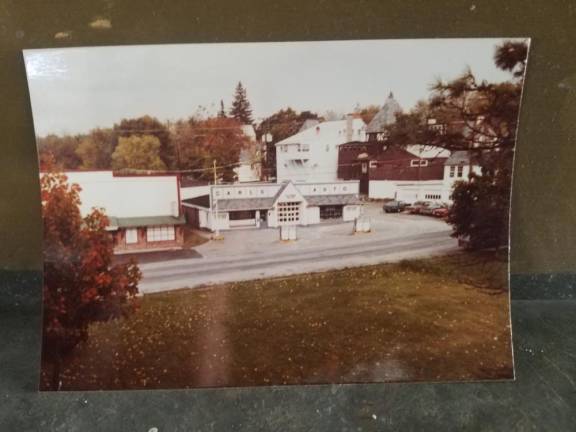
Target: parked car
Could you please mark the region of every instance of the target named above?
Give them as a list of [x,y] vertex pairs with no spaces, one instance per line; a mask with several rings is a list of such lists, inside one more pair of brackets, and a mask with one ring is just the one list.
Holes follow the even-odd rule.
[[438,203],[429,203],[427,206],[421,209],[420,214],[424,215],[428,215],[431,216],[435,210],[438,210],[445,207],[442,204]]
[[406,203],[402,201],[398,201],[394,200],[395,201],[390,201],[385,203],[383,206],[383,211],[386,213],[396,213],[401,212],[405,209],[407,205]]
[[417,201],[405,209],[411,214],[421,214],[424,209],[428,207],[429,203],[427,202],[421,201]]
[[442,207],[440,208],[434,209],[432,212],[432,216],[440,218],[444,218],[448,216],[449,210],[447,207]]

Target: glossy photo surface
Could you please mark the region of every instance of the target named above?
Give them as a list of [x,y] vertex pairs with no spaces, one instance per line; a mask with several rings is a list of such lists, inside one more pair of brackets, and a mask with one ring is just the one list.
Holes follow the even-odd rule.
[[518,119],[530,40],[490,38],[118,46],[24,50],[39,160],[44,240],[42,390],[112,390],[383,382],[505,380],[514,379],[508,278],[510,199]]

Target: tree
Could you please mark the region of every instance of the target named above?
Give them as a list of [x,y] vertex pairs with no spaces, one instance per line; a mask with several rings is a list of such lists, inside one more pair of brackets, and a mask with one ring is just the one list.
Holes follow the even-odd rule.
[[230,112],[230,116],[232,117],[242,124],[253,124],[252,115],[252,111],[251,106],[247,98],[246,90],[243,86],[241,82],[238,82],[235,91],[234,98]]
[[364,122],[367,126],[370,122],[379,111],[380,107],[376,105],[370,105],[363,107],[357,105],[354,110],[355,113],[359,115]]
[[258,139],[261,140],[263,136],[272,138],[266,142],[266,158],[263,170],[268,177],[276,177],[276,160],[275,143],[284,139],[297,133],[306,120],[315,120],[320,119],[318,115],[309,111],[305,111],[298,113],[289,107],[280,110],[263,120],[258,127],[256,131]]
[[223,100],[220,100],[220,108],[218,113],[218,117],[224,118],[227,117],[226,114],[225,108]]
[[175,126],[174,142],[180,156],[180,169],[189,171],[193,177],[209,181],[213,179],[213,164],[216,160],[218,179],[224,181],[235,181],[235,169],[239,164],[240,154],[243,149],[248,148],[250,140],[244,133],[239,122],[232,118],[213,117],[201,120],[191,119],[186,122],[180,122]]
[[102,210],[96,209],[82,219],[80,212],[80,188],[77,184],[69,185],[64,174],[48,173],[41,176],[41,193],[44,234],[43,329],[42,359],[45,366],[51,366],[51,375],[44,384],[49,389],[58,390],[61,368],[78,344],[88,338],[89,325],[94,322],[105,321],[125,316],[134,310],[141,272],[135,263],[112,265],[113,241],[106,229],[109,220]]
[[117,146],[112,156],[112,168],[116,170],[125,169],[154,170],[165,170],[166,166],[160,157],[161,142],[155,136],[145,135],[140,136],[134,135],[133,136],[120,138]]
[[495,52],[494,59],[496,66],[503,70],[509,71],[513,73],[514,77],[518,78],[522,78],[524,75],[528,51],[528,46],[525,42],[519,41],[505,41],[502,45],[498,46]]
[[488,175],[474,176],[473,182],[456,182],[452,195],[453,205],[450,210],[447,221],[453,226],[453,237],[463,237],[468,239],[468,248],[475,250],[500,247],[507,244],[508,240],[509,202],[510,185],[503,180],[497,181]]
[[160,143],[159,156],[165,166],[172,166],[175,162],[175,157],[171,143],[170,133],[166,125],[155,118],[147,115],[142,117],[131,119],[124,119],[118,124],[114,124],[114,130],[118,137],[143,136],[153,136],[157,138]]
[[495,49],[495,64],[503,70],[511,71],[513,76],[511,81],[499,83],[478,82],[472,72],[468,70],[458,78],[449,82],[438,81],[431,88],[432,94],[428,104],[419,106],[408,114],[399,115],[395,124],[389,127],[389,142],[399,145],[423,144],[445,148],[452,151],[467,151],[471,161],[481,166],[481,175],[471,175],[469,182],[460,182],[455,184],[452,196],[454,204],[448,219],[454,230],[454,236],[468,238],[470,248],[502,247],[507,244],[508,221],[512,167],[521,94],[523,73],[526,61],[527,47],[525,43],[507,41]]
[[86,170],[95,169],[111,169],[112,157],[117,141],[116,136],[112,129],[94,129],[80,141],[76,153],[82,161],[81,168]]
[[62,170],[67,170],[78,169],[82,162],[76,151],[80,143],[81,137],[68,135],[60,136],[54,134],[50,134],[44,137],[38,137],[37,142],[41,169],[45,169],[44,162],[46,160],[53,159],[55,166],[56,167]]

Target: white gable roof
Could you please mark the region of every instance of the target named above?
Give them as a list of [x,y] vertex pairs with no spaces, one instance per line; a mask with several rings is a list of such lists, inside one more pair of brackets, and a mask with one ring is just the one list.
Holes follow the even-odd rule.
[[439,147],[427,145],[422,145],[407,145],[406,150],[416,156],[429,159],[436,158],[448,158],[450,155],[450,151]]
[[295,186],[291,181],[286,182],[281,187],[274,198],[274,204],[278,202],[290,202],[299,201],[306,202],[306,200],[299,190]]
[[[277,145],[288,144],[309,144],[313,145],[320,144],[333,144],[337,145],[347,142],[347,120],[336,120],[323,122],[295,134],[275,144]],[[366,126],[363,120],[359,118],[352,119],[352,135],[351,140],[364,140]]]

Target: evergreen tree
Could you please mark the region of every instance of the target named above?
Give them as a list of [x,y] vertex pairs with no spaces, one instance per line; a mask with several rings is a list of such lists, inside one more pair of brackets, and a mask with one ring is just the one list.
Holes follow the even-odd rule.
[[220,109],[218,113],[218,117],[222,118],[226,118],[227,117],[226,114],[223,100],[220,100]]
[[[508,42],[496,47],[494,58],[496,66],[512,73],[512,80],[499,83],[491,83],[477,80],[470,70],[450,82],[439,82],[434,85],[429,104],[420,104],[412,112],[399,115],[396,122],[388,128],[389,142],[402,146],[419,143],[455,151],[466,151],[471,162],[480,166],[482,175],[472,174],[469,182],[456,182],[452,192],[453,205],[447,220],[453,226],[453,236],[467,239],[469,247],[473,249],[498,248],[507,245],[512,167],[523,78],[527,57],[528,47],[525,42]],[[436,120],[435,127],[430,127],[427,120],[431,118]]]
[[230,111],[230,115],[235,119],[243,124],[252,124],[252,110],[249,102],[247,98],[246,90],[243,86],[241,82],[238,82],[235,92],[234,99],[232,103],[232,107]]

